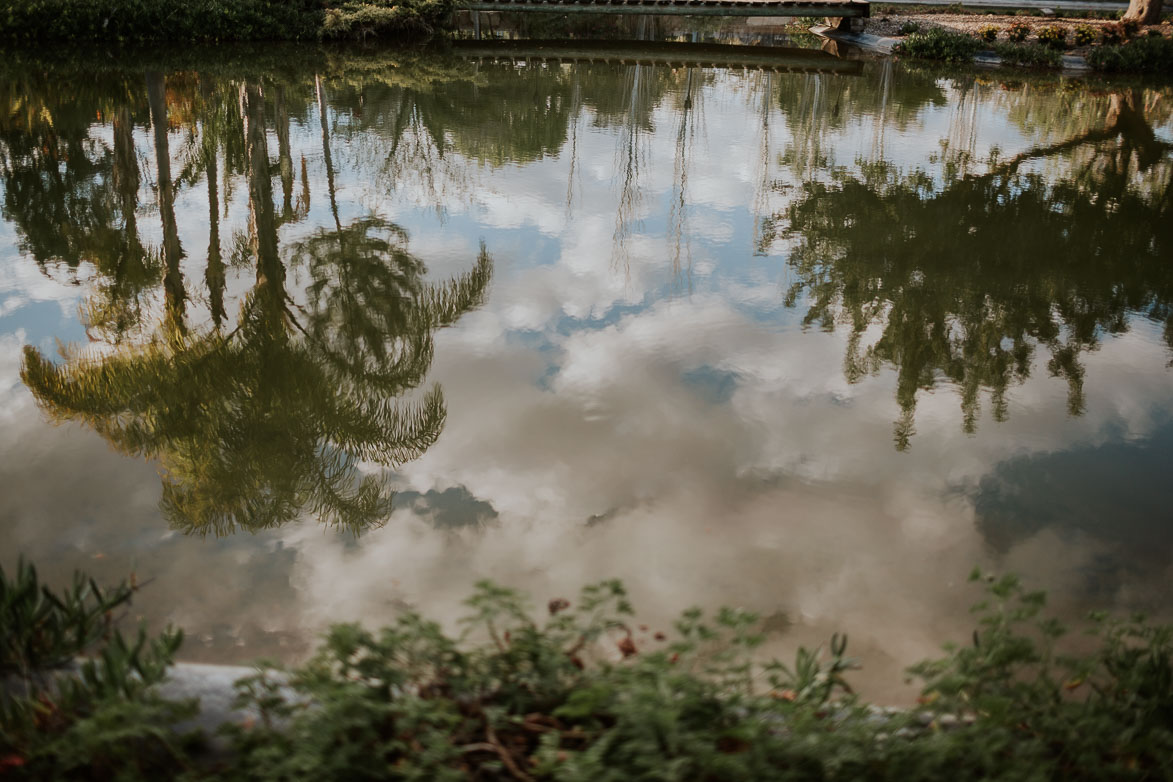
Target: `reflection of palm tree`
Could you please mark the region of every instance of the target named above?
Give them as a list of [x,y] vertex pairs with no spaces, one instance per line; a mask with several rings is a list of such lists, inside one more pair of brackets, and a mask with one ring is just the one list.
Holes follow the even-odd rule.
[[168,316],[174,328],[183,328],[183,312],[186,300],[186,295],[180,263],[183,253],[179,238],[174,208],[175,192],[171,176],[168,120],[164,78],[162,72],[148,72],[146,76],[148,97],[155,148],[159,207],[163,230],[164,287]]
[[381,479],[359,472],[360,461],[392,466],[417,456],[438,438],[446,414],[441,391],[435,387],[414,405],[397,403],[394,397],[421,384],[432,355],[432,331],[450,324],[484,298],[492,266],[484,251],[472,273],[439,286],[422,284],[423,265],[404,250],[404,232],[392,225],[371,219],[312,237],[293,248],[293,260],[307,269],[313,281],[309,301],[300,314],[285,289],[286,268],[279,258],[269,159],[265,147],[263,98],[258,85],[248,84],[243,91],[250,200],[256,235],[256,282],[244,301],[238,325],[229,333],[192,334],[170,329],[144,346],[123,348],[101,360],[73,360],[57,367],[28,346],[21,377],[54,418],[84,420],[121,451],[158,458],[163,469],[163,506],[174,527],[190,532],[224,534],[237,528],[256,529],[277,525],[306,510],[324,522],[357,532],[383,520],[392,499]]
[[[1148,193],[1129,185],[1158,166],[1170,169],[1168,147],[1158,140],[1125,96],[1113,101],[1106,126],[1060,143],[1028,151],[980,176],[963,177],[937,193],[924,173],[900,176],[886,163],[863,165],[861,176],[845,176],[836,184],[806,183],[802,197],[786,213],[796,246],[790,261],[798,279],[786,299],[792,305],[804,294],[809,302],[805,322],[831,329],[838,323],[851,324],[844,373],[853,382],[891,362],[898,369],[897,398],[903,413],[895,428],[897,448],[908,447],[917,395],[943,375],[959,387],[965,431],[974,431],[982,389],[990,392],[996,421],[1007,417],[1007,388],[1028,376],[1034,351],[1040,345],[1049,353],[1048,370],[1068,382],[1068,412],[1078,415],[1085,407],[1080,353],[1097,347],[1100,334],[1125,331],[1132,310],[1166,323],[1166,334],[1173,348],[1173,277],[1163,259],[1173,251],[1168,179]],[[1068,179],[1049,179],[1020,171],[1027,161],[1070,154]],[[865,348],[862,344],[865,331],[881,324],[880,338]]]

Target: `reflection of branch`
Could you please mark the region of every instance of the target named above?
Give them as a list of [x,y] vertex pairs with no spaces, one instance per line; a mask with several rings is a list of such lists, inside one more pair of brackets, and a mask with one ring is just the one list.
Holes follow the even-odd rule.
[[1053,156],[1089,143],[1097,143],[1109,140],[1119,135],[1120,131],[1113,125],[1108,127],[1091,131],[1061,142],[1046,146],[1037,147],[1024,151],[1001,166],[976,179],[992,178],[1006,174],[1014,174],[1020,165],[1033,159]]
[[1033,159],[1053,156],[1088,144],[1104,142],[1120,136],[1137,141],[1134,146],[1148,152],[1148,161],[1159,159],[1164,152],[1173,149],[1173,144],[1160,140],[1144,118],[1143,110],[1136,107],[1136,96],[1134,91],[1126,95],[1117,92],[1112,95],[1106,126],[1051,145],[1036,147],[1023,152],[987,174],[982,178],[990,178],[1006,174],[1013,174],[1021,164]]

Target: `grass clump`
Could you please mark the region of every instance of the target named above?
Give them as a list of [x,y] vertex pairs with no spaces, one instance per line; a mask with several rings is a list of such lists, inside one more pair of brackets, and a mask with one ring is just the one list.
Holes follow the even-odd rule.
[[981,42],[972,36],[939,28],[931,28],[925,32],[912,34],[896,45],[895,51],[899,54],[915,58],[948,62],[969,62],[981,47]]
[[1062,56],[1059,51],[1049,47],[1030,44],[1009,42],[1000,42],[993,47],[994,51],[1004,64],[1028,67],[1059,67],[1062,62]]
[[902,36],[906,36],[920,31],[921,26],[918,22],[909,20],[903,23],[899,29],[899,34]]
[[1140,72],[1168,74],[1173,73],[1173,39],[1161,37],[1143,37],[1118,45],[1105,45],[1091,49],[1087,57],[1089,65],[1094,69],[1102,71]]
[[[477,585],[458,635],[413,612],[377,632],[352,624],[335,626],[309,663],[289,672],[267,666],[237,683],[237,706],[250,709],[257,719],[221,729],[230,749],[214,763],[202,763],[176,741],[169,770],[153,762],[153,745],[128,743],[126,765],[113,771],[121,778],[264,780],[328,779],[613,781],[645,779],[718,780],[1045,780],[1160,779],[1173,773],[1173,629],[1134,618],[1124,621],[1092,616],[1095,647],[1081,656],[1063,654],[1064,628],[1043,613],[1045,596],[1025,589],[1015,577],[994,578],[973,573],[986,588],[972,639],[910,669],[923,688],[918,704],[906,710],[873,707],[854,694],[846,675],[856,666],[846,655],[847,637],[835,635],[826,649],[799,649],[792,662],[762,660],[761,618],[742,610],[684,611],[669,635],[634,624],[634,610],[621,583],[608,580],[585,588],[575,602],[553,599],[539,615],[520,593],[485,581]],[[29,778],[51,778],[56,752],[83,762],[98,744],[14,746],[5,711],[0,756]],[[124,721],[93,726],[93,735],[107,739],[166,729],[159,716],[139,707],[141,688],[130,688]],[[156,681],[156,667],[144,667],[143,683]],[[34,613],[22,608],[16,615],[22,624]],[[21,624],[15,636],[33,638]],[[26,591],[15,602],[34,603]]]

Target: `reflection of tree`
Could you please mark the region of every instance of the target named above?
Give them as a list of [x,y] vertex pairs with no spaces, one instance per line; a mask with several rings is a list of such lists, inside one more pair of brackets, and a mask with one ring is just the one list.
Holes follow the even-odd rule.
[[850,124],[872,121],[878,138],[888,125],[897,130],[904,130],[918,119],[927,105],[945,105],[946,99],[934,73],[924,73],[908,68],[901,68],[898,78],[893,78],[891,66],[885,65],[869,70],[864,78],[847,79],[824,74],[788,74],[775,77],[776,100],[790,130],[790,140],[782,153],[783,160],[799,177],[804,178],[833,164],[834,149],[828,137],[832,131],[841,131]]
[[10,77],[0,81],[0,95],[6,110],[0,113],[0,172],[4,180],[3,216],[17,225],[21,245],[42,267],[57,263],[74,270],[83,260],[100,259],[117,264],[125,237],[119,226],[127,216],[121,212],[125,188],[138,186],[128,173],[133,161],[118,158],[106,144],[90,136],[88,130],[95,117],[116,102],[123,110],[118,117],[123,134],[115,139],[117,145],[129,138],[135,103],[125,79],[116,79],[101,83],[78,79],[78,84],[62,85],[31,75],[25,79]]
[[702,127],[703,119],[703,105],[699,88],[694,101],[694,77],[699,83],[700,77],[695,68],[687,68],[683,102],[679,110],[679,117],[675,133],[673,172],[673,187],[670,199],[668,222],[668,234],[674,274],[678,277],[683,273],[689,277],[688,282],[691,290],[692,257],[691,236],[688,226],[689,210],[688,174],[692,160],[696,138]]
[[[894,432],[898,449],[907,448],[912,433],[916,394],[945,376],[960,389],[965,431],[974,431],[982,389],[990,393],[996,420],[1005,419],[1007,388],[1027,377],[1037,345],[1046,348],[1050,373],[1068,381],[1068,410],[1074,415],[1084,410],[1081,352],[1097,348],[1101,334],[1126,331],[1129,312],[1138,311],[1165,324],[1167,340],[1173,348],[1173,271],[1165,261],[1173,251],[1170,193],[1169,145],[1158,140],[1138,110],[1137,95],[1118,95],[1103,127],[994,165],[986,175],[961,178],[938,192],[927,175],[901,176],[887,164],[864,165],[859,176],[842,175],[836,183],[809,183],[787,214],[795,246],[790,262],[798,277],[786,300],[793,305],[804,295],[810,300],[804,322],[828,329],[845,322],[851,330],[844,372],[852,382],[890,362],[898,370],[897,399],[903,412]],[[1028,170],[1031,163],[1067,155],[1067,177],[1048,180]],[[865,331],[879,325],[880,336],[865,347]]]
[[239,527],[253,530],[280,524],[305,509],[327,523],[359,531],[387,517],[391,498],[381,479],[359,472],[361,461],[392,466],[419,455],[438,437],[446,413],[440,389],[435,387],[416,403],[398,403],[394,397],[421,384],[432,356],[432,331],[451,323],[483,298],[492,268],[484,251],[472,273],[438,286],[421,283],[424,266],[406,251],[403,231],[373,218],[308,238],[293,248],[293,263],[306,267],[312,282],[308,303],[298,307],[286,289],[286,269],[280,258],[261,88],[250,82],[242,91],[251,218],[255,229],[256,279],[243,303],[239,321],[228,334],[164,329],[146,344],[122,347],[102,359],[68,357],[63,365],[53,365],[34,348],[26,347],[22,377],[44,408],[55,418],[84,420],[120,450],[158,459],[163,469],[163,507],[174,526],[188,532],[225,534]]

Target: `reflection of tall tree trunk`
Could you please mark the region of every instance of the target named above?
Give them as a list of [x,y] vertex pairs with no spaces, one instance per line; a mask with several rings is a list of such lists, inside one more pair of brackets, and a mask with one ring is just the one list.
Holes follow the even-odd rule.
[[127,263],[134,259],[141,261],[143,254],[137,231],[137,198],[140,181],[140,175],[133,136],[133,125],[129,108],[124,104],[116,112],[113,120],[114,146],[113,176],[115,189],[119,196],[121,210],[124,222],[124,249],[120,259],[117,274],[120,278],[125,276]]
[[207,150],[208,159],[206,164],[207,170],[209,221],[209,244],[205,278],[209,293],[211,313],[215,327],[220,328],[225,314],[223,301],[225,285],[225,271],[221,253],[219,226],[218,171],[218,159],[216,149]]
[[[214,325],[218,329],[222,325],[225,313],[224,308],[225,271],[221,253],[218,181],[218,139],[209,123],[205,118],[202,142],[208,193],[209,223],[209,242],[205,272],[205,281],[209,294],[210,310]],[[204,107],[209,109],[213,106],[215,95],[211,80],[202,77],[200,81],[201,94]]]
[[627,66],[631,85],[628,91],[628,109],[618,151],[622,173],[622,182],[613,235],[613,263],[621,263],[628,272],[630,263],[627,245],[632,229],[632,224],[638,215],[642,196],[640,178],[641,161],[640,154],[640,135],[639,119],[642,115],[643,101],[643,65]]
[[150,71],[146,75],[148,99],[154,138],[158,184],[160,214],[163,228],[163,249],[165,266],[164,287],[168,318],[172,327],[183,330],[183,314],[186,296],[180,263],[183,253],[179,238],[174,208],[174,187],[171,180],[167,112],[164,77],[161,72]]
[[275,104],[276,108],[276,127],[278,143],[279,161],[279,171],[282,183],[283,199],[282,220],[290,220],[292,215],[293,169],[290,147],[290,120],[285,97],[285,87],[279,84],[276,88]]
[[580,69],[574,69],[573,76],[571,100],[569,115],[571,119],[571,131],[568,180],[567,181],[566,210],[567,217],[571,217],[573,206],[573,191],[578,159],[577,140],[581,114],[582,102],[581,96]]
[[284,319],[285,296],[284,291],[285,270],[279,259],[270,167],[265,135],[263,98],[260,86],[255,83],[248,83],[244,90],[250,210],[254,219],[257,248],[256,296],[270,328],[279,330]]
[[319,76],[315,75],[315,85],[317,102],[319,111],[322,134],[322,141],[324,160],[327,172],[327,184],[332,213],[337,227],[341,230],[339,214],[336,198],[336,189],[334,171],[329,142],[329,125],[323,85]]
[[759,76],[765,83],[760,83],[761,95],[759,104],[760,126],[758,163],[759,169],[753,207],[753,232],[751,240],[751,250],[756,255],[766,255],[768,242],[763,229],[763,216],[765,212],[770,185],[770,175],[771,171],[770,156],[772,145],[770,122],[774,92],[774,75],[772,71]]
[[673,255],[672,262],[674,275],[679,276],[683,269],[682,258],[686,259],[689,273],[689,287],[691,291],[691,243],[687,228],[688,206],[688,170],[691,157],[692,143],[695,136],[693,106],[693,85],[694,69],[688,68],[686,76],[685,97],[681,111],[676,137],[674,153],[673,191],[669,209],[669,238]]

